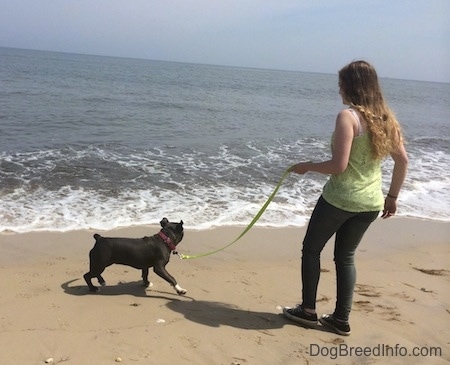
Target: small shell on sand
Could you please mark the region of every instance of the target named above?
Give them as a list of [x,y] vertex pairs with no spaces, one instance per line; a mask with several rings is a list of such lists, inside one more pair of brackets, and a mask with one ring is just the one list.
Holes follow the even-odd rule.
[[49,364],[54,362],[54,359],[50,357],[51,358],[47,358],[45,361],[45,363]]
[[118,357],[114,360],[117,362],[122,362],[122,358],[120,357]]

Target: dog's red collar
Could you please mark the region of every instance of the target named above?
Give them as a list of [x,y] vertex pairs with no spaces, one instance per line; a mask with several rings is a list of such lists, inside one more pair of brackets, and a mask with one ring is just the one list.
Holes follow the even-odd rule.
[[170,238],[161,230],[158,234],[164,242],[168,246],[170,250],[174,252],[175,255],[176,253],[176,247],[172,242]]

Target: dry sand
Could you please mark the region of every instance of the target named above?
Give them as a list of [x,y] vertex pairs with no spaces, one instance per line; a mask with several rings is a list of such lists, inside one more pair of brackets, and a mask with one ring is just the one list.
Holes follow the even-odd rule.
[[[114,364],[119,360],[125,364],[212,364],[235,365],[258,364],[450,364],[450,224],[412,219],[392,218],[375,222],[368,232],[357,253],[358,280],[351,319],[352,335],[344,338],[321,328],[307,329],[289,321],[281,313],[281,306],[293,306],[300,301],[300,251],[304,228],[275,229],[254,228],[235,244],[223,251],[206,257],[183,261],[173,255],[167,269],[188,292],[186,296],[178,296],[168,283],[151,273],[152,287],[145,289],[141,284],[139,270],[114,264],[103,273],[108,285],[97,294],[90,294],[82,277],[88,268],[88,253],[93,244],[92,231],[0,235],[0,359],[5,364],[43,364],[47,358],[53,358],[53,363],[88,365]],[[242,230],[241,226],[203,231],[186,230],[184,239],[179,247],[182,254],[204,253],[229,244]],[[322,256],[322,271],[318,299],[318,312],[327,313],[333,309],[335,297],[335,274],[332,258],[333,242],[329,242]],[[102,234],[113,236],[139,237],[156,233],[159,227],[131,227]],[[423,355],[441,349],[441,356],[409,356],[416,346],[423,350]]]

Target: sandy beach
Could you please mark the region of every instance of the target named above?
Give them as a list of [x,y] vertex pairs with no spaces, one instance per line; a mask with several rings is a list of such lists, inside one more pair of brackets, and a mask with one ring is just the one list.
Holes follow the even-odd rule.
[[[450,224],[413,219],[393,218],[388,220],[377,220],[369,230],[357,253],[358,280],[350,322],[353,334],[343,337],[321,328],[308,329],[291,322],[281,314],[281,307],[294,305],[300,302],[300,249],[305,227],[283,229],[253,228],[239,241],[225,250],[202,258],[182,260],[173,255],[167,269],[187,291],[186,296],[178,296],[171,286],[151,272],[152,287],[146,289],[141,285],[140,272],[130,267],[114,265],[106,269],[104,274],[107,284],[97,295],[89,293],[82,276],[88,269],[88,253],[93,245],[93,230],[62,233],[0,234],[0,341],[2,345],[0,359],[9,364],[42,364],[51,357],[55,363],[72,364],[207,364],[239,365],[254,364],[450,364]],[[219,248],[229,243],[241,233],[242,226],[199,231],[187,229],[178,250],[184,254],[200,254]],[[333,242],[329,242],[322,256],[322,271],[318,299],[318,313],[328,313],[333,309],[335,297],[335,273],[332,258]],[[157,233],[159,227],[132,227],[124,229],[100,233],[111,236],[140,237]]]

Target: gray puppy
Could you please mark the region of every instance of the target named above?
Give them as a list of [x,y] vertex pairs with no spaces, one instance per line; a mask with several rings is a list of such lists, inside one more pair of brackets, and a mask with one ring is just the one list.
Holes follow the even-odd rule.
[[90,270],[83,276],[91,292],[96,292],[100,289],[93,285],[91,279],[96,277],[100,285],[105,286],[105,281],[101,275],[105,268],[113,264],[120,264],[129,266],[142,270],[142,279],[147,288],[150,284],[148,277],[149,268],[152,267],[154,272],[173,286],[178,294],[182,295],[186,294],[186,290],[180,287],[174,278],[166,271],[165,266],[169,261],[171,252],[176,253],[176,247],[183,237],[183,220],[179,223],[169,222],[167,218],[163,218],[160,223],[162,228],[159,233],[150,237],[136,238],[109,238],[103,237],[98,234],[93,235],[96,241],[94,246],[89,253],[90,261]]

